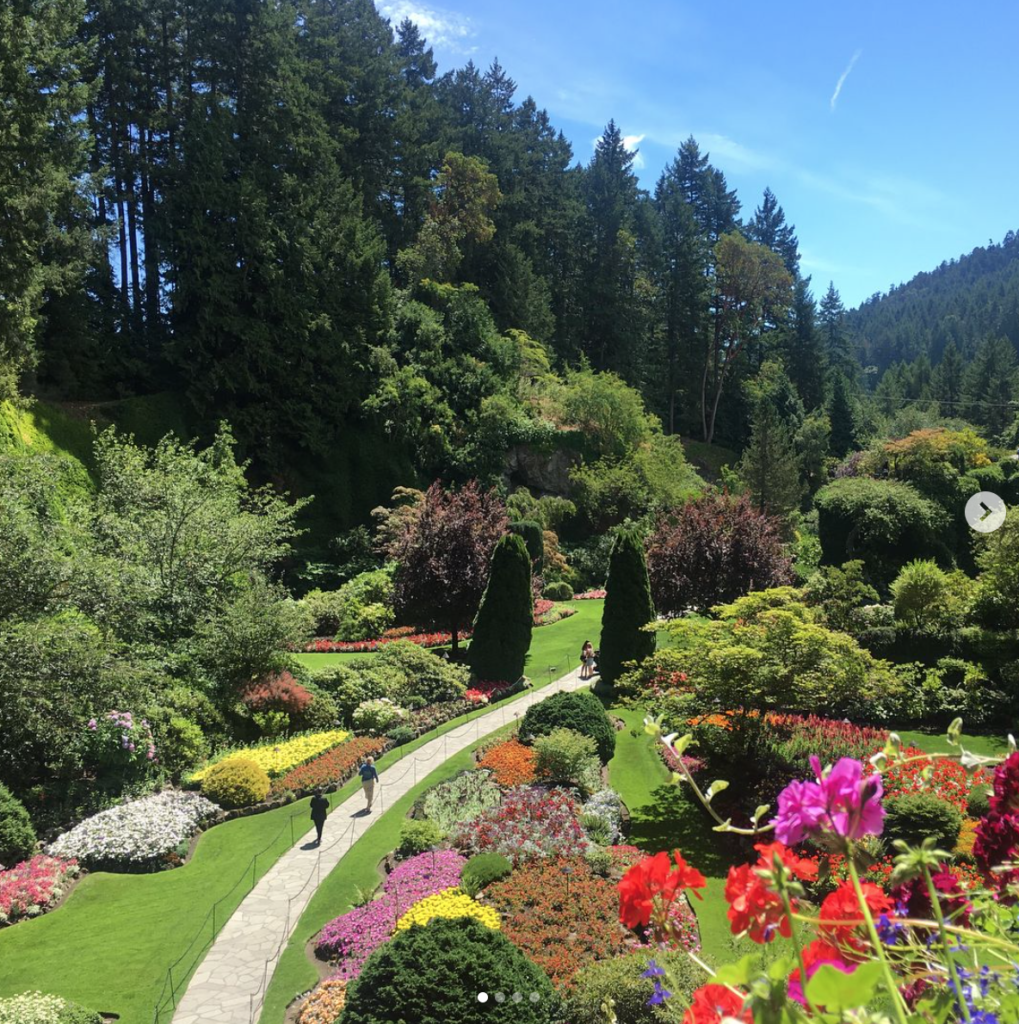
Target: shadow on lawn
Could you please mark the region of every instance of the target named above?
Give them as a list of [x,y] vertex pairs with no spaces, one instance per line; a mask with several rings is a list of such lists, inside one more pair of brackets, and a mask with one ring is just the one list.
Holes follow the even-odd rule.
[[676,785],[662,784],[652,791],[650,804],[629,808],[631,819],[629,842],[649,852],[668,851],[679,848],[686,859],[707,875],[717,877],[724,876],[731,865],[740,860],[739,844],[731,838],[712,831],[710,819]]

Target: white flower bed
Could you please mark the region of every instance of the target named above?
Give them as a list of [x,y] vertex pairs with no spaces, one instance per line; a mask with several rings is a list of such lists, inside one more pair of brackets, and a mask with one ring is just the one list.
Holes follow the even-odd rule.
[[[0,1024],[61,1024],[68,1019],[76,1005],[61,997],[33,992],[0,999]],[[78,1008],[74,1018],[77,1021],[89,1020],[87,1011]],[[101,1019],[99,1014],[95,1013],[92,1018],[98,1023]]]
[[49,845],[46,852],[54,856],[78,859],[84,863],[142,865],[157,860],[189,840],[203,821],[219,810],[218,806],[199,794],[170,790],[103,811],[84,821]]

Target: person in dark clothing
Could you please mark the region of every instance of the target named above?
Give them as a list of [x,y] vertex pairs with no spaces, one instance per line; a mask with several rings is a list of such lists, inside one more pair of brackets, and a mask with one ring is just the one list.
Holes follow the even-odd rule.
[[329,808],[329,803],[323,794],[322,789],[316,789],[310,803],[310,816],[315,826],[317,834],[316,844],[321,844],[323,829]]
[[367,801],[365,813],[371,813],[371,809],[374,796],[375,784],[379,778],[377,771],[374,766],[374,760],[370,755],[361,767],[359,771],[363,786],[363,790]]

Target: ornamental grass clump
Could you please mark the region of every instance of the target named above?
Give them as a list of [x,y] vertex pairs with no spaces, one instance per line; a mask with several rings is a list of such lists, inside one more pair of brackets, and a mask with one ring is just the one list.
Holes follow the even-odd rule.
[[423,926],[437,918],[473,918],[491,929],[498,929],[500,925],[499,914],[494,909],[482,905],[459,889],[454,887],[425,898],[413,905],[398,921],[396,927],[397,932],[406,930],[416,925]]
[[87,867],[111,870],[156,868],[171,854],[187,844],[200,826],[219,810],[218,806],[199,794],[174,790],[167,791],[111,808],[89,818],[58,838],[45,849],[53,857],[76,859]]
[[467,853],[494,852],[503,854],[516,865],[536,857],[556,856],[571,857],[582,855],[590,845],[577,818],[577,805],[569,792],[561,789],[518,788],[507,792],[501,805],[458,827],[453,836],[454,846]]
[[28,917],[34,917],[48,910],[62,898],[72,880],[79,875],[78,862],[44,855],[37,855],[29,860],[18,864],[8,870],[0,871],[0,926],[11,924]]

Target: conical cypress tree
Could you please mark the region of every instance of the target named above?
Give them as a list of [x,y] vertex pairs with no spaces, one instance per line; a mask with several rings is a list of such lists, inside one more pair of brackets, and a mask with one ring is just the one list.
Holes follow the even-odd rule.
[[476,618],[468,657],[473,672],[477,679],[515,681],[523,674],[525,657],[530,647],[533,616],[531,581],[531,560],[524,540],[518,534],[507,534],[500,539],[494,550],[489,581]]
[[612,685],[623,672],[623,664],[628,661],[641,660],[652,654],[655,648],[655,634],[642,631],[642,627],[654,620],[655,616],[643,544],[637,531],[622,531],[617,536],[612,548],[603,616],[598,665],[602,682]]

